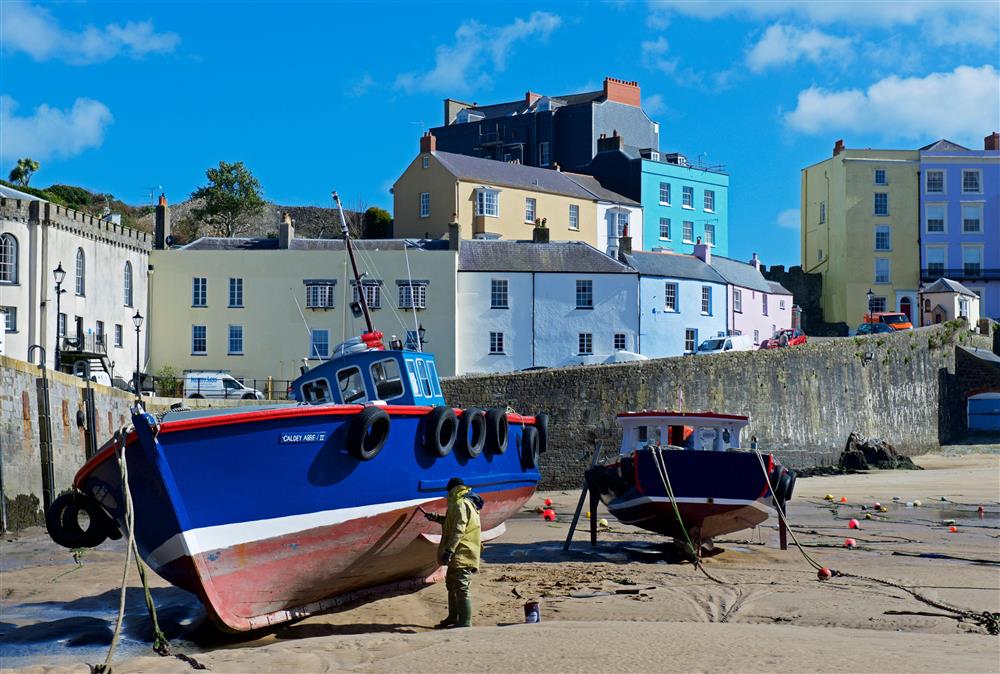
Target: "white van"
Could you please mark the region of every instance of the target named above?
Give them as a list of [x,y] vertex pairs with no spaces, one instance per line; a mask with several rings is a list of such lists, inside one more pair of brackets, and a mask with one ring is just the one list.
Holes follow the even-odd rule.
[[203,398],[254,399],[263,401],[264,395],[260,391],[246,387],[230,375],[222,372],[186,372],[184,378],[183,397],[196,399]]
[[708,339],[702,342],[695,353],[695,355],[706,355],[731,351],[751,351],[754,347],[750,336],[746,335],[733,335],[729,336],[720,336]]

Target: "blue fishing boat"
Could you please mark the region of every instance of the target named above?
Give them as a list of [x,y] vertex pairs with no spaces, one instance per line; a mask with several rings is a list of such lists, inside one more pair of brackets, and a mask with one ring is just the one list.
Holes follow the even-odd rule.
[[709,412],[642,411],[619,413],[617,420],[622,429],[622,442],[619,456],[613,461],[592,467],[586,474],[589,486],[618,520],[686,543],[689,539],[697,552],[710,548],[714,537],[757,526],[767,520],[776,507],[782,508],[794,490],[796,474],[785,467],[770,453],[758,453],[754,442],[749,449],[741,444],[742,431],[749,423],[749,417]]
[[[124,455],[134,516],[134,536],[140,556],[164,579],[199,596],[211,617],[224,629],[244,631],[295,619],[382,592],[416,587],[438,579],[442,571],[435,554],[441,528],[424,518],[419,508],[445,510],[447,480],[457,475],[483,496],[482,527],[485,541],[504,533],[504,522],[524,505],[540,480],[539,461],[548,439],[547,415],[523,416],[504,409],[453,409],[445,404],[433,355],[394,343],[387,348],[372,323],[363,292],[358,297],[368,331],[338,347],[330,359],[304,373],[291,385],[298,404],[168,412],[160,418],[134,407],[131,429],[118,434],[77,472],[74,492],[58,498],[46,514],[51,537],[66,547],[92,547],[127,532],[126,495],[119,458]],[[360,280],[343,217],[342,229],[356,280]],[[79,511],[88,513],[89,527],[80,525]]]

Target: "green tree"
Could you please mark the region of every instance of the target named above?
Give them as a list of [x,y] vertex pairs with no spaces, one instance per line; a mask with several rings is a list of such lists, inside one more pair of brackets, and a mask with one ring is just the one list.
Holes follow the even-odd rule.
[[220,160],[219,167],[206,170],[209,184],[199,188],[191,194],[192,199],[201,200],[202,204],[191,212],[194,218],[204,223],[217,236],[231,237],[248,230],[250,218],[263,210],[265,205],[259,181],[242,162],[228,163]]
[[389,212],[373,205],[364,212],[364,237],[372,239],[389,238],[390,236],[392,219]]
[[12,169],[9,175],[9,180],[23,187],[27,187],[33,174],[40,169],[40,163],[30,158],[23,158],[18,160],[14,169]]

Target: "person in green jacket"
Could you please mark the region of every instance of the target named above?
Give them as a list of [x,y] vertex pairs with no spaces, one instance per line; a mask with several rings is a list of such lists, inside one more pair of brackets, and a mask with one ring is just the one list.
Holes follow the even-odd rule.
[[426,519],[443,524],[443,531],[438,550],[438,561],[443,565],[447,565],[446,583],[449,613],[447,617],[437,624],[436,628],[466,627],[471,626],[472,604],[470,589],[473,574],[479,570],[482,547],[479,509],[483,501],[468,488],[460,478],[455,477],[448,481],[448,506],[446,514],[425,513]]

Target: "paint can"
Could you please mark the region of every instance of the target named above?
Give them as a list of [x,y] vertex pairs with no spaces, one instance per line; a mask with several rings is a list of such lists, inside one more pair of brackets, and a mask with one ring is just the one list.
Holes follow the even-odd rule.
[[524,604],[525,623],[539,623],[541,620],[539,603],[531,601]]

